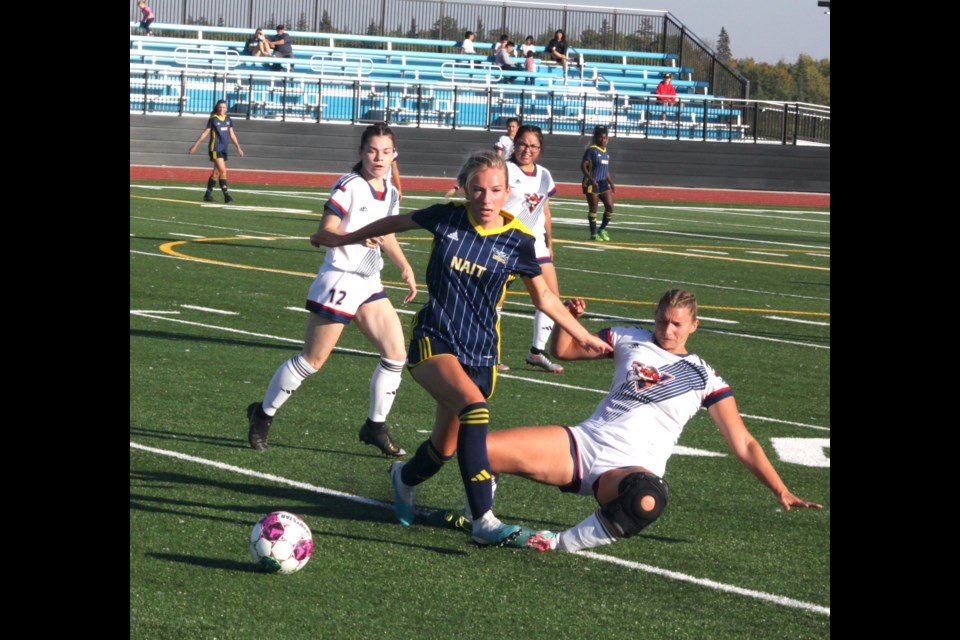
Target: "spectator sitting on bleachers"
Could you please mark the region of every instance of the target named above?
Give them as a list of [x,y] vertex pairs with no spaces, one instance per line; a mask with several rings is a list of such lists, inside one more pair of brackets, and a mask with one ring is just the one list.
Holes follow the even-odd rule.
[[546,45],[545,52],[549,59],[553,60],[562,64],[564,81],[567,82],[568,66],[568,52],[569,44],[565,38],[565,32],[562,30],[557,30],[554,35],[554,38]]
[[[285,27],[282,23],[276,26],[277,35],[271,36],[268,40],[269,45],[273,51],[274,57],[287,58],[293,58],[294,56],[292,49],[292,40],[289,34],[285,33]],[[277,64],[272,67],[278,71],[282,69],[281,65]]]
[[[503,71],[520,71],[524,70],[524,66],[516,61],[514,57],[515,43],[508,41],[499,50],[496,57],[496,62]],[[516,81],[516,76],[504,77],[503,81],[512,84]]]
[[[666,73],[661,81],[656,88],[655,93],[660,104],[664,106],[672,106],[677,102],[676,89],[672,84],[672,73]],[[662,115],[662,120],[666,119],[665,111]]]
[[520,52],[525,58],[529,52],[535,52],[536,46],[532,35],[528,35],[525,39],[525,43],[520,46]]
[[506,34],[501,34],[500,39],[491,46],[491,53],[488,57],[488,61],[499,64],[499,53],[504,46],[509,40],[509,36]]
[[245,55],[258,56],[270,56],[272,51],[263,33],[262,29],[257,29],[255,33],[251,37],[246,40],[243,52]]
[[474,41],[475,34],[471,31],[466,31],[463,40],[459,46],[459,53],[464,54],[475,54]]

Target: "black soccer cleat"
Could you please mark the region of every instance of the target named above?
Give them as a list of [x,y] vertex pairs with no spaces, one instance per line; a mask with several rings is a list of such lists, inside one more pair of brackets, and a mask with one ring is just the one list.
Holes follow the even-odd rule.
[[368,418],[359,431],[359,438],[361,442],[376,446],[388,457],[400,457],[406,455],[405,450],[398,446],[391,437],[385,424],[375,425]]
[[232,196],[228,193],[224,193],[224,202],[228,204],[232,202],[233,200]]
[[247,408],[247,414],[249,422],[248,441],[251,447],[258,450],[265,450],[268,448],[267,439],[269,431],[272,425],[273,417],[266,415],[262,410],[262,405],[259,401],[251,404]]
[[213,202],[214,200],[211,193],[205,193],[202,199],[206,202]]

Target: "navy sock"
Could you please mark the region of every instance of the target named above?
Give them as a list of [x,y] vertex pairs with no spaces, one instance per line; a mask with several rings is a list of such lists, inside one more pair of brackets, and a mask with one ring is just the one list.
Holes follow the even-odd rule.
[[401,479],[407,486],[415,486],[435,475],[452,456],[443,457],[429,439],[419,446],[413,458],[404,465],[401,470]]
[[492,508],[492,475],[489,470],[489,462],[486,445],[486,440],[489,427],[489,409],[486,401],[469,405],[459,413],[460,426],[458,437],[458,462],[468,502],[475,518],[479,518]]

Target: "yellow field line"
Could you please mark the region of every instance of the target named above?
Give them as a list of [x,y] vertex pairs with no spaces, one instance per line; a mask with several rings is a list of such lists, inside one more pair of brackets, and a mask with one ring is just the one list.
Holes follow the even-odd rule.
[[[201,238],[168,242],[160,246],[159,250],[168,255],[196,262],[265,272],[314,278],[316,274],[240,264],[196,257],[188,255],[174,249],[178,246],[193,243],[253,240],[273,241],[280,240],[303,240],[307,238],[300,236],[289,236],[271,237],[250,236],[246,237]],[[769,313],[823,317],[829,317],[830,313],[787,310],[761,309],[698,305],[700,309],[763,313]],[[579,297],[587,301],[604,302],[619,304],[653,306],[655,302],[636,301],[582,296],[565,296],[569,297]],[[406,282],[387,281],[382,283],[397,286],[406,286]],[[527,296],[527,292],[517,292],[507,291],[507,295]],[[432,238],[406,238],[410,240],[417,240],[432,241]],[[417,282],[418,288],[425,287]]]

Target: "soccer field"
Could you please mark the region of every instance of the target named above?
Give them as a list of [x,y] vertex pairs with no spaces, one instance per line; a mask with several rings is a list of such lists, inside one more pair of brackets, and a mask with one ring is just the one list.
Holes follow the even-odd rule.
[[[306,317],[304,296],[325,255],[306,240],[317,228],[329,189],[234,185],[232,205],[202,203],[202,183],[132,181],[130,215],[130,638],[148,639],[373,638],[827,638],[830,634],[830,214],[826,208],[618,201],[609,243],[590,242],[582,198],[551,199],[560,293],[588,300],[584,324],[593,331],[615,324],[651,326],[654,304],[666,288],[683,287],[698,295],[701,326],[688,342],[732,387],[745,421],[792,492],[825,508],[784,512],[773,495],[734,458],[705,410],[689,422],[666,469],[671,499],[662,517],[634,538],[578,554],[475,548],[463,531],[421,525],[402,527],[394,520],[387,459],[356,438],[367,412],[369,379],[378,360],[374,348],[350,325],[324,368],[305,382],[276,416],[267,452],[248,447],[245,406],[261,399],[275,368],[300,349]],[[559,376],[523,365],[532,332],[533,307],[520,282],[508,292],[502,320],[504,372],[490,401],[491,429],[540,424],[577,424],[591,414],[612,380],[609,361],[573,362]],[[496,495],[495,513],[506,522],[559,531],[575,524],[595,510],[596,502],[516,477],[505,477]],[[298,513],[312,529],[315,547],[311,561],[295,575],[258,573],[246,547],[250,529],[262,516],[279,509]],[[409,454],[428,436],[435,404],[406,372],[387,424]],[[398,237],[419,278],[420,294],[405,307],[400,273],[388,260],[382,280],[405,325],[426,298],[425,270],[431,236],[418,230]],[[460,508],[464,496],[455,460],[417,490],[418,506],[431,509]],[[404,212],[439,201],[439,193],[408,192],[401,205]]]

